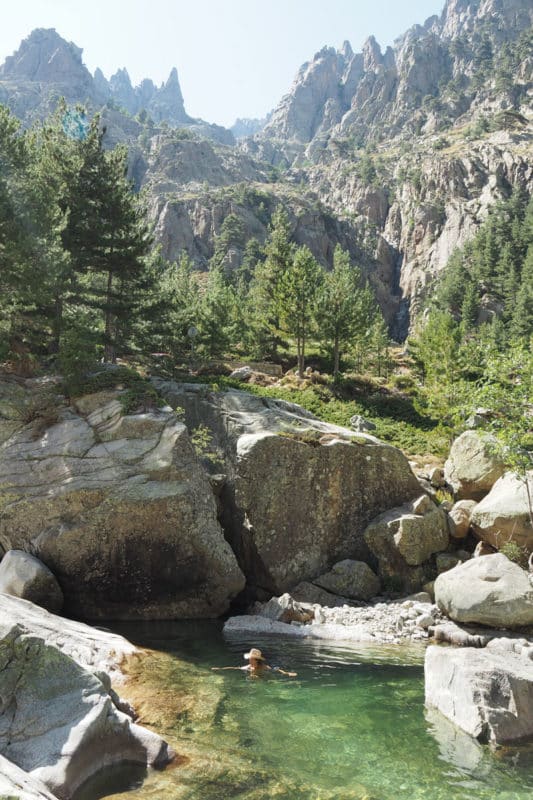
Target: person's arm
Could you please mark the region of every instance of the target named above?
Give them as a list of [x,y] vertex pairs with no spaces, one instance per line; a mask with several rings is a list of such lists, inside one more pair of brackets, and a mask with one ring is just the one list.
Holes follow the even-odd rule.
[[296,672],[292,672],[286,671],[278,667],[273,668],[274,671],[289,677],[296,677],[297,673]]
[[248,665],[244,665],[246,666],[238,666],[216,667],[212,667],[211,669],[215,671],[230,670],[247,670],[249,669]]

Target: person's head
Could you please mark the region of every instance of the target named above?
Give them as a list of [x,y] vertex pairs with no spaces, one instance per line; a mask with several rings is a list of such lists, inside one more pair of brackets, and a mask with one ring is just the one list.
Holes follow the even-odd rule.
[[244,654],[244,659],[249,660],[251,667],[257,667],[262,665],[266,662],[261,652],[258,648],[252,648],[249,652]]

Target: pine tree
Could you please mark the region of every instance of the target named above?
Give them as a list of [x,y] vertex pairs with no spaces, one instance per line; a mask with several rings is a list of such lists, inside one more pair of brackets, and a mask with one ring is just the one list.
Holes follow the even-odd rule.
[[358,335],[370,328],[375,314],[375,305],[362,283],[361,273],[358,267],[351,265],[349,254],[338,245],[334,252],[333,270],[325,274],[322,289],[319,295],[317,313],[318,335],[325,346],[332,354],[334,380],[338,379],[341,357],[353,344]]
[[280,336],[280,327],[278,293],[280,283],[293,261],[294,250],[288,217],[283,207],[279,205],[273,214],[268,237],[264,248],[265,260],[257,264],[248,296],[248,318],[255,346],[255,354],[259,357],[275,357],[279,347],[283,342]]
[[280,279],[276,292],[278,313],[284,330],[290,335],[296,337],[298,373],[299,377],[303,377],[305,362],[305,350],[312,320],[315,313],[319,290],[323,277],[322,269],[306,246],[302,246],[296,250],[292,266],[284,272]]
[[73,272],[78,276],[79,304],[99,310],[103,318],[103,332],[104,356],[106,361],[115,361],[117,346],[123,349],[128,345],[129,319],[141,309],[143,292],[150,286],[146,259],[152,243],[144,209],[127,178],[127,151],[121,145],[110,151],[105,151],[102,145],[103,131],[99,131],[99,118],[94,117],[88,135],[81,143],[81,164],[71,191],[68,221],[63,234],[64,245],[71,255]]

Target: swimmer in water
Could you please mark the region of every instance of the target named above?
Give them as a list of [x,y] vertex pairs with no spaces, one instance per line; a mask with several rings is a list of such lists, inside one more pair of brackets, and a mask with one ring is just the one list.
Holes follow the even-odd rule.
[[244,658],[250,662],[242,667],[233,666],[225,667],[212,667],[213,670],[236,670],[249,672],[251,675],[258,676],[266,672],[271,671],[276,672],[289,677],[297,677],[297,672],[289,672],[277,667],[272,667],[268,665],[260,650],[256,648],[252,648],[249,652],[244,654]]

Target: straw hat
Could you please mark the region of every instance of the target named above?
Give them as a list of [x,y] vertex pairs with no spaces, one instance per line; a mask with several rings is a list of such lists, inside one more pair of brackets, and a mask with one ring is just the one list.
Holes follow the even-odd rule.
[[244,654],[244,659],[248,660],[252,659],[256,660],[265,661],[265,659],[262,654],[260,650],[256,648],[252,648],[249,652]]

